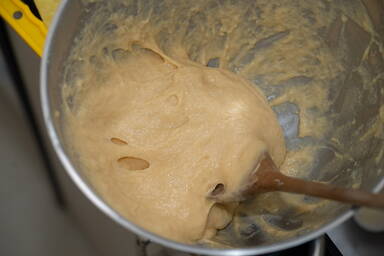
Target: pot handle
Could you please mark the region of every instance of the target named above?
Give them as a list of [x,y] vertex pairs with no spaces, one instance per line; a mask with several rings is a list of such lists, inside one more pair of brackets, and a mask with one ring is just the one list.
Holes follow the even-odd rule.
[[325,239],[324,235],[323,235],[314,240],[313,245],[313,247],[311,249],[311,255],[314,256],[324,256],[325,254]]
[[0,5],[0,14],[5,20],[34,51],[40,56],[42,55],[45,40],[47,32],[47,28],[43,22],[34,16],[27,5],[20,0],[1,0]]

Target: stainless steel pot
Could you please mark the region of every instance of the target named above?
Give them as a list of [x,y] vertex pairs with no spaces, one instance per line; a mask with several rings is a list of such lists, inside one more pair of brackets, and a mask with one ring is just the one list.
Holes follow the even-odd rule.
[[[318,30],[318,40],[324,42],[324,47],[329,47],[329,51],[338,56],[342,67],[340,75],[331,78],[324,77],[322,81],[327,91],[331,107],[326,112],[316,113],[317,117],[326,117],[331,128],[319,138],[299,138],[298,131],[300,106],[291,102],[278,105],[274,107],[280,122],[284,128],[288,149],[293,150],[309,144],[316,145],[315,160],[308,168],[308,178],[331,182],[339,185],[350,186],[356,185],[368,190],[378,190],[383,184],[382,172],[384,168],[384,160],[383,156],[384,140],[381,132],[369,132],[373,128],[380,128],[384,117],[384,68],[382,39],[384,35],[384,6],[380,0],[349,1],[348,5],[341,1],[330,2],[313,0],[314,4],[321,4],[324,12],[335,9],[340,9],[340,13],[334,20],[330,20]],[[63,0],[52,25],[46,42],[41,71],[41,90],[42,106],[46,125],[54,147],[62,163],[70,176],[84,194],[103,212],[118,223],[140,236],[168,247],[186,252],[208,255],[256,255],[280,250],[297,245],[318,237],[329,229],[338,225],[353,215],[353,210],[345,205],[327,202],[324,207],[319,207],[308,213],[300,215],[300,232],[292,232],[279,239],[263,241],[252,240],[242,241],[243,237],[237,238],[221,236],[233,249],[210,248],[197,245],[187,245],[168,240],[141,228],[120,215],[97,194],[79,170],[78,165],[65,146],[63,137],[61,108],[63,99],[61,87],[71,50],[78,41],[74,41],[81,31],[81,25],[91,21],[94,8],[103,8],[107,1]],[[114,9],[107,7],[105,17],[108,23],[108,12],[126,10],[129,15],[138,15],[137,3],[150,8],[157,8],[157,15],[163,15],[174,7],[161,4],[170,1],[150,0],[133,1],[127,0],[112,0],[107,5],[116,5]],[[307,87],[312,86],[307,77],[294,77],[274,87],[264,83],[261,76],[253,76],[254,80],[262,89],[269,99],[277,97],[290,88],[297,86]],[[248,56],[255,57],[255,50],[269,46],[289,32],[285,32],[263,39],[263,43],[251,48]],[[269,216],[260,221],[269,221],[285,231],[291,231],[278,221],[287,220],[292,223],[291,217],[298,217],[291,212],[286,216]],[[316,23],[309,9],[303,10],[303,19]],[[251,10],[252,1],[239,1],[235,4],[243,4]],[[236,73],[241,66],[234,63],[229,67]],[[299,6],[306,1],[294,0]],[[176,1],[173,3],[185,3],[189,1]],[[240,216],[236,221],[245,222]],[[218,1],[223,4],[232,1]],[[246,62],[250,58],[241,58]],[[305,197],[303,203],[308,203]],[[172,33],[166,35],[171,38]]]

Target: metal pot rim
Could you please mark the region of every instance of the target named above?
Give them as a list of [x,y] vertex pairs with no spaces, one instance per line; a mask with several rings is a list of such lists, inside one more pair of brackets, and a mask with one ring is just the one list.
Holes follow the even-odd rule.
[[[317,238],[329,230],[344,222],[352,216],[357,208],[352,208],[320,228],[304,235],[274,244],[245,248],[227,249],[205,248],[194,245],[190,245],[184,244],[167,239],[150,232],[138,226],[126,219],[118,213],[98,196],[86,183],[77,171],[64,151],[63,146],[54,127],[52,120],[49,96],[48,93],[48,68],[51,49],[57,28],[61,17],[70,0],[63,0],[59,6],[50,28],[46,41],[41,64],[40,75],[40,88],[41,104],[44,121],[50,140],[54,149],[66,171],[71,178],[84,195],[105,214],[124,227],[142,237],[176,250],[197,254],[210,255],[237,256],[238,255],[256,255],[274,252],[296,246]],[[373,190],[378,191],[384,186],[384,178]]]

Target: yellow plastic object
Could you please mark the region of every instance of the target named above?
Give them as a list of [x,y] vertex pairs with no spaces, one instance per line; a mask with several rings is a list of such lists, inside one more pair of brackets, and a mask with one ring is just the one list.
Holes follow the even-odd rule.
[[59,0],[34,0],[34,2],[39,11],[40,14],[45,25],[49,28],[49,27],[58,7],[60,2],[62,2]]
[[40,57],[43,51],[44,43],[46,37],[47,31],[45,24],[33,15],[28,6],[19,0],[0,0],[0,14],[11,26],[26,42]]

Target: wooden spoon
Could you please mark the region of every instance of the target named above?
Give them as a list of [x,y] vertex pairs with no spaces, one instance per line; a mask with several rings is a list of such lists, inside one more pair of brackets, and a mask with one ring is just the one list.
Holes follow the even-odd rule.
[[[384,195],[380,194],[375,194],[355,189],[350,189],[342,188],[332,185],[318,182],[308,181],[283,175],[278,169],[268,153],[266,153],[261,161],[257,170],[251,179],[250,183],[246,186],[235,196],[229,197],[233,199],[236,198],[240,201],[253,197],[255,194],[264,192],[279,191],[301,194],[324,198],[354,205],[364,206],[368,207],[384,209]],[[210,195],[210,198],[225,202],[232,201],[228,198],[221,200],[220,195]]]

